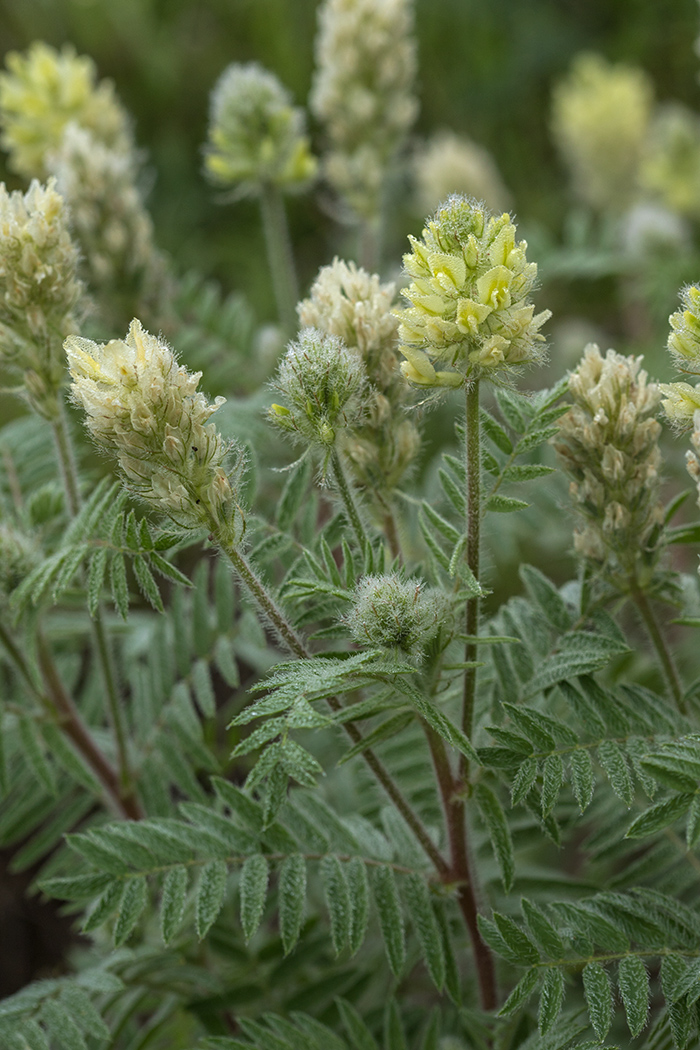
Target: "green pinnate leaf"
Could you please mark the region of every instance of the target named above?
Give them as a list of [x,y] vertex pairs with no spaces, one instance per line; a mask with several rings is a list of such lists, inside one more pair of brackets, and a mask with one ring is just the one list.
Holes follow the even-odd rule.
[[545,818],[550,815],[557,801],[563,782],[563,762],[560,755],[552,754],[547,756],[543,764],[543,783],[541,801],[542,814]]
[[649,984],[647,971],[641,959],[636,956],[627,956],[620,960],[618,968],[618,984],[625,1009],[628,1024],[632,1037],[637,1037],[646,1024],[649,1008]]
[[348,885],[343,866],[335,854],[328,854],[321,861],[321,872],[325,894],[331,921],[331,935],[336,955],[340,953],[348,943],[352,927],[352,912]]
[[593,766],[589,752],[581,748],[572,751],[569,757],[569,765],[572,788],[581,813],[583,813],[590,803],[594,794],[595,780]]
[[538,1015],[538,1024],[540,1032],[544,1036],[550,1031],[559,1016],[564,996],[564,977],[562,971],[556,967],[546,970],[542,986]]
[[507,1016],[518,1011],[530,998],[540,979],[540,970],[536,967],[531,967],[524,975],[513,990],[504,1004],[499,1011],[499,1016]]
[[49,1035],[61,1050],[87,1050],[86,1042],[80,1029],[63,1004],[52,998],[47,998],[43,1003],[41,1009],[41,1018]]
[[199,879],[196,893],[195,916],[195,923],[197,934],[200,940],[204,938],[216,919],[223,905],[226,889],[228,872],[227,863],[222,859],[210,861],[203,867]]
[[673,824],[685,814],[695,799],[695,795],[687,794],[682,794],[664,800],[655,804],[634,820],[627,831],[626,838],[644,838],[654,834]]
[[597,749],[598,759],[606,774],[615,793],[628,807],[632,805],[634,794],[631,776],[627,763],[620,747],[615,741],[609,740],[600,744]]
[[404,921],[393,870],[388,865],[379,865],[373,872],[374,896],[390,967],[396,978],[401,975],[405,961]]
[[160,914],[161,932],[164,943],[168,944],[176,932],[182,919],[188,886],[188,873],[186,867],[180,865],[171,869],[165,876],[161,896]]
[[353,857],[346,866],[347,881],[350,899],[351,915],[350,949],[353,954],[359,950],[365,938],[369,916],[369,883],[366,866],[362,859],[358,857]]
[[505,892],[509,892],[512,886],[515,872],[513,845],[509,827],[501,804],[495,793],[485,783],[481,782],[475,787],[474,795],[485,823],[501,873],[501,877]]
[[528,795],[537,777],[538,771],[538,763],[535,758],[529,757],[520,766],[516,775],[514,778],[511,790],[511,803],[513,807],[523,802]]
[[284,859],[280,868],[278,889],[280,930],[284,951],[287,955],[297,943],[304,914],[306,898],[306,862],[303,856],[295,853]]
[[529,931],[536,943],[546,956],[554,960],[562,958],[564,951],[564,945],[555,927],[538,907],[524,897],[521,901],[521,908]]
[[423,877],[416,874],[412,874],[407,877],[405,884],[405,894],[410,918],[416,933],[432,980],[438,990],[442,989],[445,979],[445,960],[442,942],[441,930],[433,909],[430,892]]
[[246,941],[249,941],[257,929],[262,915],[267,893],[269,871],[267,859],[260,853],[247,858],[242,869],[240,879],[240,911],[242,924]]
[[609,976],[603,966],[596,962],[589,962],[583,970],[583,981],[584,993],[591,1023],[599,1040],[603,1040],[609,1030],[612,1020],[613,1003],[611,986]]
[[114,942],[117,947],[123,944],[129,937],[133,931],[148,901],[147,881],[145,876],[141,875],[128,880],[120,903],[118,915],[114,930]]

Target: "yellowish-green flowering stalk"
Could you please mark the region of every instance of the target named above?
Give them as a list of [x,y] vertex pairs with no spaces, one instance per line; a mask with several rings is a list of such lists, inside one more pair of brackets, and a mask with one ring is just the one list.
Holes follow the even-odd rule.
[[26,392],[34,409],[46,418],[54,419],[59,412],[59,393],[64,374],[63,341],[68,334],[77,331],[77,319],[83,287],[78,277],[79,252],[69,232],[69,218],[64,200],[56,190],[54,181],[50,180],[45,187],[34,180],[26,194],[16,191],[9,193],[4,184],[0,184],[0,361],[21,373]]
[[238,195],[259,194],[262,185],[269,184],[282,188],[286,193],[306,188],[316,172],[316,162],[309,149],[309,141],[305,131],[305,111],[294,105],[290,94],[275,76],[257,63],[241,64],[233,63],[224,70],[212,91],[210,107],[209,140],[205,159],[205,170],[213,180],[223,186],[236,186]]
[[205,170],[215,184],[233,188],[234,198],[249,195],[257,196],[260,201],[268,258],[280,321],[290,335],[296,328],[295,304],[298,300],[298,284],[281,193],[298,192],[308,187],[316,174],[317,163],[310,151],[305,129],[305,111],[293,105],[291,95],[275,76],[256,63],[244,64],[233,63],[226,68],[212,91],[208,140],[205,158]]
[[536,315],[529,297],[537,277],[537,265],[526,258],[527,243],[516,239],[516,229],[508,213],[492,218],[485,206],[473,200],[456,195],[449,198],[426,225],[419,240],[409,236],[412,251],[404,256],[404,264],[411,281],[403,293],[411,305],[399,312],[399,348],[406,359],[401,368],[409,382],[419,387],[461,387],[468,381],[495,377],[522,364],[537,362],[543,358],[544,339],[539,330],[551,315],[546,309]]
[[382,284],[378,276],[336,258],[332,264],[321,269],[308,297],[297,306],[301,323],[342,339],[347,347],[356,349],[362,357],[371,386],[363,421],[346,435],[344,448],[352,466],[355,478],[371,501],[375,502],[382,518],[386,517],[390,495],[414,459],[420,445],[420,438],[416,425],[404,414],[409,391],[399,371],[397,354],[398,320],[392,311],[395,307],[393,283]]
[[87,428],[98,445],[115,456],[130,490],[185,528],[205,528],[216,535],[220,543],[235,545],[241,536],[242,522],[235,491],[235,482],[226,466],[231,447],[209,420],[226,399],[219,397],[211,404],[197,388],[202,373],[190,373],[178,363],[171,349],[160,339],[145,331],[138,320],[134,320],[125,339],[99,344],[74,335],[64,343],[72,381],[72,399],[85,410]]
[[641,187],[675,212],[696,219],[700,216],[700,117],[680,104],[670,104],[660,108],[653,121],[647,145],[641,166],[639,179]]
[[326,0],[319,9],[319,28],[316,44],[317,69],[310,99],[311,110],[324,127],[328,142],[328,151],[324,159],[325,176],[341,198],[363,222],[376,223],[381,210],[382,191],[388,169],[417,115],[418,106],[414,91],[416,68],[416,45],[413,36],[413,12],[411,0]]
[[0,144],[9,154],[9,166],[20,175],[45,179],[51,172],[48,162],[49,155],[60,148],[66,127],[70,122],[92,133],[95,140],[108,148],[126,152],[133,148],[128,116],[116,97],[112,82],[105,80],[97,82],[96,69],[91,58],[77,55],[69,44],[59,51],[42,42],[35,42],[25,54],[11,52],[6,58],[7,72],[0,74],[0,122],[3,127]]
[[574,548],[593,563],[606,568],[622,590],[649,585],[658,553],[653,547],[653,536],[664,519],[660,498],[660,471],[662,459],[658,444],[661,427],[655,418],[661,399],[659,386],[648,381],[646,372],[641,369],[641,358],[625,357],[609,349],[604,358],[594,343],[586,348],[580,366],[569,376],[569,390],[575,404],[559,421],[560,432],[554,443],[562,463],[571,477],[570,492],[583,523],[574,533]]
[[395,574],[366,576],[357,584],[353,605],[345,620],[354,639],[361,644],[396,650],[419,659],[423,657],[437,636],[441,634],[448,640],[454,624],[449,597],[436,588],[427,588],[420,579],[403,579]]
[[626,206],[637,197],[639,168],[648,135],[653,103],[653,88],[650,80],[642,70],[627,66],[610,64],[599,55],[586,53],[577,57],[569,74],[555,87],[552,103],[552,129],[555,141],[571,173],[576,194],[594,209],[604,211]]
[[442,130],[435,133],[414,158],[414,169],[421,214],[432,213],[450,194],[461,194],[484,202],[491,211],[500,211],[509,205],[510,195],[504,184],[494,158],[484,147],[464,136],[460,136],[449,130]]

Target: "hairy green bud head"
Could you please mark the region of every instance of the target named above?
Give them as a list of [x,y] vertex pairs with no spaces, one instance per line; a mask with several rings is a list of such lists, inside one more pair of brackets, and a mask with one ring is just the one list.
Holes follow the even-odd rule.
[[189,373],[177,360],[167,344],[144,330],[138,320],[133,320],[125,339],[99,344],[73,335],[65,344],[71,376],[73,400],[85,410],[87,427],[97,444],[115,456],[129,487],[148,503],[186,528],[207,528],[235,543],[239,533],[238,508],[232,478],[224,466],[231,448],[208,418],[226,401],[220,396],[211,405],[197,388],[202,373]]
[[239,185],[242,194],[257,192],[261,184],[272,184],[288,191],[299,190],[309,183],[316,173],[316,160],[310,153],[303,110],[293,105],[291,95],[275,76],[256,63],[242,64],[233,63],[224,70],[212,92],[210,110],[209,139],[204,167],[213,181],[223,185]]
[[[403,293],[411,306],[398,312],[400,348],[407,360],[402,365],[403,374],[413,385],[431,387],[456,387],[473,378],[483,378],[518,365],[542,359],[544,338],[538,331],[550,316],[549,310],[534,315],[534,305],[528,300],[537,276],[537,265],[527,261],[525,241],[516,242],[516,229],[508,213],[492,218],[484,205],[465,197],[451,196],[427,224],[419,240],[409,236],[412,252],[404,256],[405,270],[412,280]],[[439,364],[450,365],[452,370],[435,370]]]
[[366,371],[358,351],[347,347],[338,336],[324,334],[315,328],[306,328],[301,331],[298,341],[290,343],[278,371],[273,387],[283,395],[286,405],[272,404],[268,414],[272,422],[307,443],[331,450],[335,445],[341,431],[357,424],[366,410],[368,387]]
[[425,587],[423,582],[415,579],[403,580],[395,574],[365,576],[357,585],[353,607],[345,620],[357,643],[396,650],[418,658],[422,657],[441,630],[452,631],[453,616],[448,597],[437,589]]

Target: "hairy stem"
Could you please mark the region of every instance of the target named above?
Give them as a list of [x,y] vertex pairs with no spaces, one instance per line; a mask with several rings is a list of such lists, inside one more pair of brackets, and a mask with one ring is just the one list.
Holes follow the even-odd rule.
[[444,741],[431,727],[423,723],[436,774],[441,797],[448,837],[450,853],[450,867],[449,880],[457,884],[457,900],[471,939],[478,979],[481,1005],[484,1010],[493,1010],[497,1003],[497,998],[494,963],[490,949],[482,939],[477,922],[477,904],[470,867],[465,806],[464,798],[458,794],[459,786],[453,777]]
[[[283,646],[300,659],[310,659],[312,654],[301,637],[294,629],[263,582],[241,552],[217,539],[219,547],[231,563],[236,573],[255,601],[264,618],[271,626]],[[442,878],[450,869],[421,822],[384,765],[371,749],[364,749],[361,755],[384,790],[404,819]],[[343,728],[354,745],[363,742],[362,733],[353,722],[344,722]],[[341,710],[342,705],[336,696],[327,697],[327,702],[334,712]]]
[[667,644],[647,596],[635,579],[631,586],[631,596],[643,622],[656,653],[677,707],[681,713],[686,714],[687,708],[684,698],[684,690],[671,652]]
[[260,202],[268,262],[280,322],[290,337],[296,330],[298,326],[296,307],[299,297],[297,276],[289,233],[284,203],[279,188],[269,183],[262,183],[260,191]]
[[[479,413],[479,384],[478,379],[466,388],[466,458],[467,480],[467,565],[478,581],[479,575],[481,500],[480,486],[481,476],[480,426]],[[462,714],[462,729],[470,740],[472,735],[477,675],[477,667],[466,667],[464,676]],[[479,596],[466,600],[465,633],[470,638],[476,638],[479,628]],[[474,663],[477,657],[477,647],[475,642],[467,641],[465,648],[465,663]],[[468,760],[462,756],[461,771],[465,780],[468,773]]]
[[350,484],[348,481],[338,450],[333,450],[331,461],[334,478],[346,512],[361,550],[363,550],[368,540]]
[[[128,755],[126,726],[123,714],[109,642],[104,626],[101,610],[97,609],[92,626],[96,652],[104,683],[107,700],[108,715],[115,735],[121,783],[127,793],[131,793],[133,781]],[[67,503],[71,516],[76,516],[82,506],[75,457],[63,405],[61,403],[59,412],[52,422],[53,434],[66,494]]]

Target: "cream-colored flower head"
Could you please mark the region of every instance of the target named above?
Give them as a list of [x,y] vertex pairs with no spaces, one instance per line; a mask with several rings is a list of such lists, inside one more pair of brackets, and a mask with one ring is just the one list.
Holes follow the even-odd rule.
[[414,579],[403,580],[395,574],[365,576],[356,587],[353,607],[345,619],[352,635],[358,643],[396,650],[415,657],[422,657],[441,630],[449,637],[454,627],[454,619],[449,597],[437,589],[425,587],[423,581]]
[[[682,308],[671,315],[669,321],[671,330],[667,342],[667,347],[676,365],[686,374],[700,375],[700,285],[687,285],[680,293]],[[700,384],[693,386],[685,382],[678,382],[669,384],[662,384],[660,388],[664,396],[663,407],[670,422],[678,429],[686,429],[693,425],[695,413],[700,407]]]
[[73,229],[82,246],[91,284],[98,286],[122,286],[146,275],[159,265],[159,257],[153,241],[153,224],[145,208],[137,186],[139,157],[136,152],[105,146],[91,131],[71,122],[66,128],[59,148],[50,155],[47,162],[56,177],[58,188],[69,204]]
[[280,364],[274,386],[283,396],[285,405],[273,404],[269,411],[269,418],[273,423],[307,444],[319,446],[329,453],[334,448],[341,432],[359,423],[365,411],[368,388],[366,372],[362,359],[357,350],[348,348],[337,336],[325,334],[313,328],[303,328],[297,341],[290,344]]
[[575,404],[559,421],[560,432],[554,442],[564,468],[572,478],[570,492],[585,525],[574,534],[575,549],[593,561],[613,563],[628,575],[636,571],[639,560],[650,555],[647,549],[652,533],[663,521],[663,509],[659,498],[661,458],[657,440],[662,429],[654,416],[659,407],[661,392],[658,386],[648,381],[646,372],[640,368],[642,358],[625,357],[609,349],[604,359],[595,343],[586,348],[580,366],[569,376],[569,390]]
[[72,47],[66,45],[60,52],[42,42],[34,42],[26,53],[11,52],[6,59],[8,71],[0,74],[0,145],[9,152],[9,167],[27,178],[45,178],[51,173],[47,165],[47,156],[60,147],[65,128],[71,122],[91,132],[97,141],[110,148],[126,151],[132,149],[132,139],[127,115],[116,97],[112,83],[105,80],[97,82],[95,65],[89,57],[76,55]]
[[356,348],[363,360],[372,386],[367,398],[367,410],[360,426],[354,427],[351,434],[347,433],[344,447],[353,467],[355,477],[372,501],[386,499],[387,492],[396,486],[418,451],[420,440],[415,423],[404,414],[408,391],[398,367],[398,320],[394,312],[394,283],[382,284],[378,276],[336,258],[331,265],[320,270],[309,297],[301,302],[297,308],[302,325],[311,326],[327,334],[340,337],[348,348]]
[[700,217],[700,118],[690,110],[679,104],[669,104],[660,108],[652,124],[640,172],[640,185],[674,212],[696,219]]
[[325,175],[337,192],[359,216],[372,218],[378,213],[382,186],[387,168],[417,115],[417,101],[413,92],[417,64],[411,0],[324,0],[318,12],[319,29],[316,41],[316,73],[310,98],[311,110],[325,129],[329,148],[324,161]]
[[293,105],[290,94],[274,75],[256,63],[244,64],[233,63],[226,68],[215,85],[211,97],[209,139],[204,167],[212,179],[221,185],[238,185],[241,195],[259,192],[261,184],[272,184],[291,192],[304,188],[315,175],[317,162],[310,152],[305,129],[304,110]]
[[597,210],[613,209],[629,204],[637,194],[639,167],[648,133],[653,101],[653,85],[643,70],[621,65],[612,65],[599,55],[586,53],[577,57],[568,76],[556,86],[553,93],[552,130],[555,141],[571,173],[576,195]]
[[[537,265],[527,261],[525,241],[516,242],[516,229],[508,213],[492,218],[484,205],[464,197],[450,197],[425,227],[420,240],[409,236],[412,252],[404,256],[404,264],[411,281],[403,294],[411,305],[398,313],[400,348],[407,360],[401,367],[406,378],[414,385],[456,387],[473,378],[485,377],[542,358],[544,337],[538,331],[551,315],[547,310],[536,315],[529,297],[536,279]],[[451,370],[436,370],[436,365],[448,365]]]
[[430,213],[451,194],[460,194],[483,201],[491,211],[501,211],[510,204],[510,195],[503,182],[494,159],[486,149],[464,136],[460,136],[449,130],[441,130],[434,134],[413,160],[421,214]]
[[64,361],[61,349],[63,338],[76,328],[76,316],[82,293],[82,285],[77,276],[79,254],[69,232],[68,215],[64,200],[56,190],[54,179],[44,187],[34,179],[25,195],[18,191],[9,193],[4,184],[0,184],[0,358],[7,364],[21,371],[34,407],[44,415],[51,415],[56,405],[56,396],[64,375]]
[[206,528],[230,544],[240,537],[239,509],[225,463],[231,447],[209,420],[226,399],[219,397],[211,404],[197,388],[202,373],[189,373],[177,360],[167,344],[144,330],[138,320],[133,320],[125,339],[100,344],[75,336],[66,340],[65,347],[72,380],[72,398],[86,412],[86,425],[97,444],[114,455],[131,490],[185,528]]

